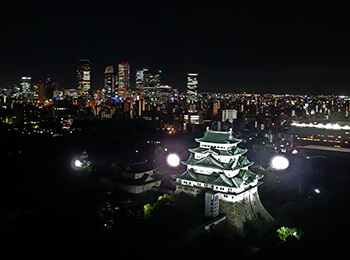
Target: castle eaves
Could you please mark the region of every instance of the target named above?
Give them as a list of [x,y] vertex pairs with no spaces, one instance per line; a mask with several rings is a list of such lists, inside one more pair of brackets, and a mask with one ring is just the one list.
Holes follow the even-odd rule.
[[213,143],[224,144],[239,143],[243,140],[242,139],[238,139],[234,137],[232,132],[211,131],[206,131],[204,137],[194,139],[198,142],[204,142]]

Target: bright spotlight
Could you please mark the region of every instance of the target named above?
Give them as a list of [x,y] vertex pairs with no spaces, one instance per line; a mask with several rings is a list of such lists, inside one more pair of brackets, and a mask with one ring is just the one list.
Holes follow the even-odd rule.
[[288,159],[282,156],[277,156],[273,158],[271,162],[271,165],[274,169],[279,170],[283,170],[287,168],[288,168],[289,164],[289,163]]
[[80,160],[75,160],[74,162],[74,166],[78,168],[81,168],[82,164]]
[[178,155],[176,154],[169,154],[167,158],[167,162],[170,166],[175,167],[177,167],[180,163],[180,159]]
[[320,194],[321,191],[317,188],[313,190],[316,192],[314,193]]

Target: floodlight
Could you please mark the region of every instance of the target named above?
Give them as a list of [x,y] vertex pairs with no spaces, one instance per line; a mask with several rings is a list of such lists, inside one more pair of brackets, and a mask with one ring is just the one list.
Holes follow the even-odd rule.
[[178,155],[176,154],[169,154],[167,158],[167,162],[170,166],[175,167],[177,167],[180,163],[180,159]]
[[282,156],[276,156],[272,159],[271,164],[271,165],[274,169],[279,170],[283,170],[288,168],[289,164],[289,160],[286,158]]

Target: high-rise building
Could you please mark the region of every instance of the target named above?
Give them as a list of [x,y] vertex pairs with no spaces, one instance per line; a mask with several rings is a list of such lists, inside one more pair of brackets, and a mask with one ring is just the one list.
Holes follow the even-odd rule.
[[153,96],[156,92],[158,86],[159,87],[160,86],[161,78],[161,70],[154,72],[148,70],[144,72],[144,90],[145,94],[149,96]]
[[198,77],[199,73],[187,73],[187,102],[189,103],[193,103],[197,101],[198,99],[197,95],[198,81]]
[[83,95],[89,91],[91,87],[91,63],[89,59],[80,59],[77,64],[77,88],[78,96],[82,96]]
[[118,69],[118,95],[121,96],[130,88],[130,63],[128,62],[123,62],[119,64]]
[[17,99],[17,97],[18,99],[21,93],[21,88],[15,84],[11,86],[10,89],[10,94],[11,98]]
[[20,85],[21,87],[21,93],[23,97],[29,97],[32,91],[31,86],[31,77],[21,77]]
[[45,86],[46,94],[47,95],[45,95],[47,99],[51,99],[52,100],[54,96],[54,94],[53,94],[56,89],[56,83],[52,81],[52,76],[48,74],[46,78]]
[[142,92],[144,89],[144,84],[145,72],[149,71],[148,70],[148,68],[144,68],[140,69],[137,69],[136,72],[136,89],[140,90]]
[[44,84],[40,81],[37,83],[38,95],[38,102],[40,105],[44,104],[46,97],[45,88]]
[[115,77],[114,70],[113,66],[108,66],[105,68],[104,77],[104,85],[103,92],[106,98],[114,97],[115,93]]
[[37,105],[38,104],[39,92],[39,88],[38,84],[33,84],[32,91],[33,95],[32,93],[32,101],[34,105]]
[[157,88],[155,87],[160,86],[161,76],[161,72],[158,71],[158,72],[145,71],[144,74],[144,87],[149,88]]
[[227,120],[231,123],[233,123],[233,120],[237,119],[237,110],[235,109],[223,109],[222,112],[222,122],[226,122]]

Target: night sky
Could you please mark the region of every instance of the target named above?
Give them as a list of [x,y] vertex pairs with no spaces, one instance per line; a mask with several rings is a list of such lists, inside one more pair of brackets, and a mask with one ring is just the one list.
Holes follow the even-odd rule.
[[187,72],[200,72],[199,91],[298,93],[303,94],[350,94],[350,71],[349,8],[344,1],[304,1],[300,2],[294,1],[205,1],[198,2],[164,1],[60,1],[13,1],[0,8],[0,87],[6,87],[14,83],[18,83],[21,76],[32,76],[34,80],[44,79],[49,72],[62,88],[76,87],[76,62],[81,58],[89,58],[92,62],[92,80],[93,90],[103,87],[103,73],[106,65],[115,65],[123,61],[131,62],[132,86],[135,79],[135,69],[145,66],[163,70],[163,82],[181,90],[185,89]]

